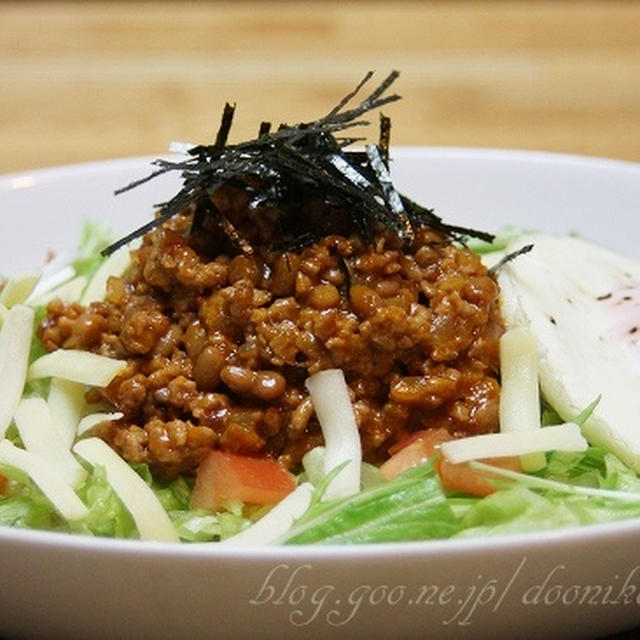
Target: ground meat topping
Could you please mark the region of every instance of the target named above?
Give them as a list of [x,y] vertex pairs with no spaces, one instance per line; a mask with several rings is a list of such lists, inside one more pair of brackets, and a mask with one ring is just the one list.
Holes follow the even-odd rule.
[[51,302],[38,334],[46,349],[77,348],[128,360],[130,366],[105,389],[91,389],[87,400],[107,403],[125,415],[121,420],[99,424],[94,430],[131,462],[146,462],[165,475],[193,471],[209,448],[275,457],[290,469],[298,465],[304,453],[323,441],[303,381],[314,372],[335,367],[343,370],[351,392],[366,459],[376,463],[388,457],[388,448],[415,430],[444,427],[454,434],[480,434],[496,429],[499,390],[497,341],[502,330],[496,304],[498,289],[477,256],[428,228],[418,229],[410,246],[382,228],[371,242],[354,235],[330,235],[298,251],[277,252],[269,248],[278,231],[267,215],[254,216],[242,195],[226,193],[229,220],[252,241],[253,253],[243,253],[214,228],[190,234],[193,213],[190,209],[149,233],[132,257],[132,266],[126,277],[109,279],[106,300],[87,306]]

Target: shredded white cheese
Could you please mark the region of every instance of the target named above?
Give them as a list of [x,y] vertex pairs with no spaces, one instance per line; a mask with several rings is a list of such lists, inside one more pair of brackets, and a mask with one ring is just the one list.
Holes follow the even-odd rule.
[[127,361],[119,360],[80,350],[66,349],[59,349],[41,357],[32,363],[28,371],[28,378],[33,379],[47,377],[57,377],[96,387],[105,387],[120,373],[127,367]]
[[84,416],[79,422],[77,429],[77,436],[81,436],[85,434],[95,426],[101,422],[108,420],[119,420],[125,415],[120,412],[99,412]]
[[93,466],[103,466],[106,472],[107,481],[131,514],[136,524],[141,539],[161,541],[178,542],[179,538],[169,517],[153,491],[135,471],[112,449],[103,440],[96,438],[90,438],[77,442],[72,450]]
[[29,307],[20,304],[12,307],[7,314],[0,330],[0,438],[3,438],[12,419],[21,397],[26,379],[29,355],[33,331],[34,311]]
[[275,506],[265,515],[247,528],[235,535],[222,541],[221,544],[232,545],[244,545],[271,544],[277,542],[279,538],[287,532],[293,524],[295,520],[301,517],[309,507],[314,487],[309,481],[300,485]]
[[43,268],[42,276],[31,292],[28,298],[24,302],[33,306],[38,306],[38,301],[42,296],[47,294],[58,288],[68,281],[72,279],[76,274],[74,267],[69,264],[53,269],[51,263]]
[[[522,326],[510,329],[502,335],[499,342],[501,386],[499,410],[500,431],[504,433],[530,431],[535,432],[540,430],[541,426],[538,372],[538,356],[534,336],[528,327]],[[534,453],[521,457],[521,464],[524,471],[533,472],[544,468],[546,461],[544,453]]]
[[130,253],[132,245],[122,247],[109,256],[99,267],[88,284],[84,292],[80,301],[82,305],[87,305],[95,301],[100,301],[104,299],[106,294],[106,288],[108,279],[113,276],[120,277],[126,272],[131,263]]
[[66,303],[71,303],[79,300],[87,285],[87,278],[83,276],[77,276],[53,288],[48,288],[41,291],[35,291],[31,297],[26,301],[33,306],[45,306],[52,300],[57,298]]
[[459,463],[493,457],[520,456],[554,450],[563,451],[583,451],[587,449],[588,443],[582,435],[579,425],[573,423],[566,423],[558,425],[545,427],[535,431],[517,431],[506,433],[494,433],[467,437],[442,443],[440,449],[446,460],[452,463]]
[[33,291],[41,276],[41,271],[28,271],[11,278],[8,280],[0,292],[0,303],[9,308],[25,302]]
[[86,403],[84,397],[87,388],[84,384],[56,377],[52,377],[47,402],[53,423],[66,446],[70,448],[74,441],[77,433],[79,423],[86,408]]
[[53,423],[46,401],[42,398],[35,397],[22,399],[15,413],[14,418],[20,436],[26,450],[37,455],[44,460],[48,467],[68,484],[75,488],[79,487],[87,476],[86,472],[60,437]]
[[38,455],[17,447],[6,439],[0,442],[0,462],[14,467],[26,473],[51,502],[56,510],[67,520],[80,520],[88,514],[87,508],[77,495],[71,486],[67,483]]

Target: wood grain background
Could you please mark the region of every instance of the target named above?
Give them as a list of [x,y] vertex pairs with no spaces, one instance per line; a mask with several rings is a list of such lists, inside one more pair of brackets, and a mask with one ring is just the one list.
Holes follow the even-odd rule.
[[449,1],[423,2],[392,1],[262,2],[0,2],[0,172],[124,156],[162,153],[170,140],[207,141],[214,135],[225,100],[238,103],[232,141],[254,136],[261,119],[290,123],[312,119],[328,111],[371,68],[380,78],[394,68],[402,71],[396,89],[404,99],[386,110],[393,120],[392,144],[474,146],[538,149],[640,160],[640,2]]

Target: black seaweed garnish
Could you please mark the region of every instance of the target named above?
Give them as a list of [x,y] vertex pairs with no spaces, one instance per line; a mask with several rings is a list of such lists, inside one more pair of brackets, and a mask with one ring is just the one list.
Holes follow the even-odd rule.
[[505,255],[499,262],[489,269],[489,275],[495,276],[499,270],[507,264],[515,259],[520,256],[529,253],[534,248],[534,244],[528,244],[510,253]]
[[249,254],[252,250],[251,244],[213,204],[211,195],[227,184],[242,184],[251,196],[250,206],[256,209],[268,206],[282,211],[280,249],[295,250],[316,241],[341,226],[330,215],[310,220],[301,212],[301,203],[319,199],[328,212],[336,212],[337,217],[348,217],[350,226],[366,238],[371,238],[373,225],[380,222],[408,244],[413,239],[415,227],[429,226],[455,240],[463,241],[468,235],[491,242],[493,235],[484,232],[447,224],[430,209],[422,207],[396,191],[389,176],[390,119],[381,115],[379,145],[366,145],[365,151],[347,151],[346,147],[362,138],[335,136],[344,130],[370,124],[360,116],[400,99],[399,95],[386,93],[399,74],[394,70],[363,100],[353,108],[346,108],[372,76],[372,71],[326,115],[312,122],[281,126],[273,132],[269,122],[260,123],[258,138],[237,144],[227,142],[236,108],[226,103],[214,144],[193,147],[185,160],[177,162],[159,159],[152,163],[159,168],[146,177],[119,189],[116,193],[124,192],[170,171],[180,171],[184,182],[181,190],[167,202],[157,205],[158,213],[154,219],[106,248],[102,255],[108,255],[137,237],[141,236],[190,206],[195,210],[191,231],[197,234],[203,227],[203,220],[209,215],[238,249]]

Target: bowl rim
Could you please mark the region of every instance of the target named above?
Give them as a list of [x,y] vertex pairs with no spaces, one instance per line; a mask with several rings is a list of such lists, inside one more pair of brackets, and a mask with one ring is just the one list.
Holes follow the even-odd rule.
[[135,556],[158,556],[176,558],[225,559],[261,561],[273,562],[280,558],[291,560],[301,559],[334,560],[346,558],[378,560],[394,558],[399,556],[427,558],[449,556],[464,558],[469,555],[498,553],[512,551],[532,553],[536,550],[546,550],[606,541],[609,545],[616,541],[636,539],[640,536],[640,518],[612,522],[495,536],[360,544],[275,545],[271,544],[251,545],[226,545],[213,542],[162,542],[99,537],[78,534],[7,527],[0,527],[0,544],[44,548],[65,552],[86,552]]
[[[605,156],[595,156],[559,151],[534,150],[514,148],[472,147],[458,146],[392,145],[390,151],[391,161],[396,157],[400,159],[411,159],[443,157],[450,159],[513,161],[540,164],[548,163],[617,170],[640,170],[640,161],[618,159]],[[128,167],[139,169],[145,165],[150,166],[154,160],[167,158],[174,159],[185,156],[182,154],[165,152],[163,153],[116,157],[25,169],[0,174],[0,189],[11,188],[11,182],[17,179],[31,176],[45,180],[59,179],[63,173],[69,176],[90,171],[119,171]],[[35,186],[29,182],[26,187]]]

